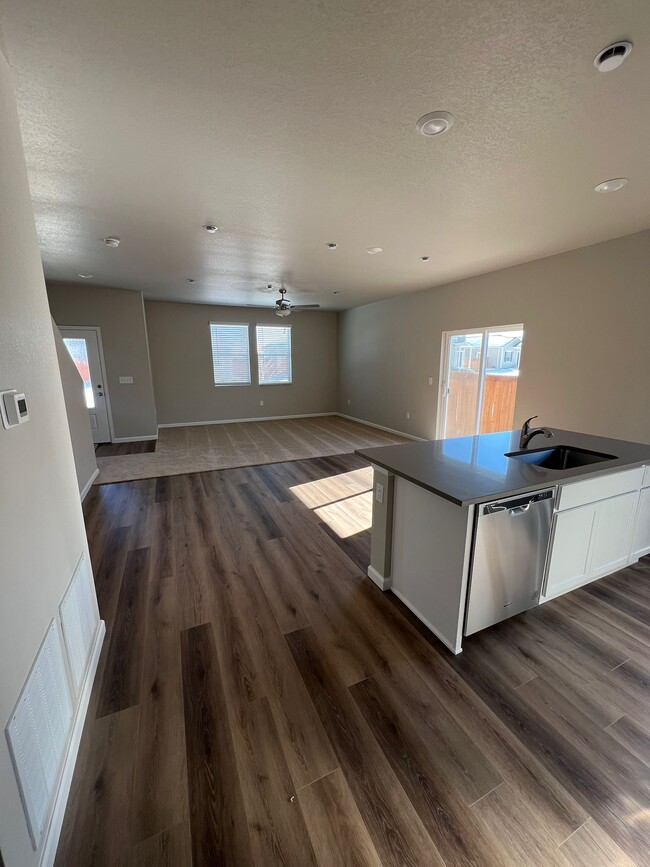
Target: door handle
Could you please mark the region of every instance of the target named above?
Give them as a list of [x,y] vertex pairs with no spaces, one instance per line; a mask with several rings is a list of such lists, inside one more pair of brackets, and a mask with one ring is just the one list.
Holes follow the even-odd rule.
[[509,515],[514,516],[525,513],[530,509],[531,503],[520,506],[514,508],[509,510]]

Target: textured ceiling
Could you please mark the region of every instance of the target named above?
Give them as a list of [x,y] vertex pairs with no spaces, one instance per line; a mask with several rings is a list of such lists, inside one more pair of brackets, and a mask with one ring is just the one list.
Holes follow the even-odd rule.
[[[259,287],[284,281],[292,301],[338,309],[435,285],[650,227],[650,2],[631,0],[215,0],[4,0],[2,19],[6,49],[14,71],[29,174],[46,277],[79,282],[78,272],[93,272],[97,283],[140,289],[150,298],[229,303],[270,303]],[[610,74],[597,73],[591,61],[599,49],[621,37],[633,40],[635,48],[624,66]],[[436,140],[415,133],[417,118],[436,108],[454,113],[453,129]],[[626,189],[607,195],[593,193],[594,184],[619,175],[631,178]],[[106,248],[100,240],[111,233],[123,239],[118,251]],[[207,220],[221,227],[215,236],[200,229]],[[385,252],[371,257],[364,249],[377,245]]]

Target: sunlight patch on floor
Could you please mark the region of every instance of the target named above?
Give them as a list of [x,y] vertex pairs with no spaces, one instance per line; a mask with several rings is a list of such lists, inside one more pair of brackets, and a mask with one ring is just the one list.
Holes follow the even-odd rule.
[[372,500],[373,472],[371,467],[365,467],[360,469],[316,480],[291,487],[291,491],[305,506],[311,510],[341,538],[347,538],[360,532],[370,529],[372,521]]
[[338,502],[315,509],[315,514],[323,521],[341,538],[346,538],[371,528],[372,518],[372,491],[368,491],[347,498]]

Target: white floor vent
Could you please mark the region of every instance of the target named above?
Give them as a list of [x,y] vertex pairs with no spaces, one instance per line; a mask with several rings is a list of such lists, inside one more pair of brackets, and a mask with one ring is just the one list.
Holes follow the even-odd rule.
[[53,619],[6,730],[8,740],[34,847],[38,849],[48,818],[50,806],[63,760],[72,719],[72,706],[62,646],[57,625]]
[[70,671],[73,683],[75,698],[79,695],[88,663],[91,650],[96,634],[99,621],[92,585],[92,576],[88,567],[86,557],[82,556],[71,582],[59,608],[61,622]]

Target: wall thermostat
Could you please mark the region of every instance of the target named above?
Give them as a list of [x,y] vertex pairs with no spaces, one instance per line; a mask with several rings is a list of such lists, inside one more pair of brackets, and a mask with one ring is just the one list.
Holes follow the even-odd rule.
[[5,428],[9,428],[23,423],[29,420],[29,414],[26,397],[25,393],[20,393],[13,389],[0,391],[0,413],[2,417],[2,421]]

